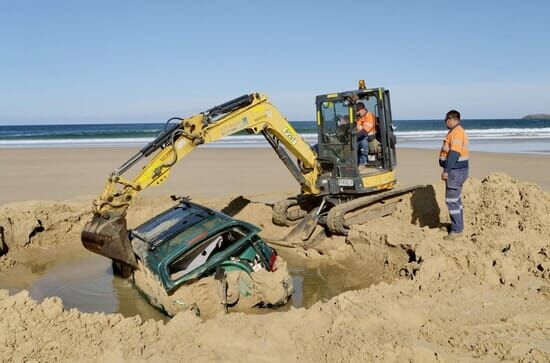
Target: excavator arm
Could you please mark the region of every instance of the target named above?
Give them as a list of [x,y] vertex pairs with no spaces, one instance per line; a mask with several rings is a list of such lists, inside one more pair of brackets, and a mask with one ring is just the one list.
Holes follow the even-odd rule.
[[[268,100],[266,96],[256,93],[240,97],[188,118],[175,118],[180,122],[168,124],[164,131],[154,140],[118,168],[112,172],[102,193],[93,203],[93,217],[91,223],[87,224],[82,233],[82,241],[85,247],[94,252],[133,267],[138,267],[129,241],[126,220],[126,210],[131,204],[137,193],[151,186],[163,183],[168,176],[172,167],[200,145],[214,142],[226,136],[232,135],[244,130],[250,133],[263,135],[301,186],[303,194],[318,194],[317,180],[319,175],[319,168],[316,155],[310,146],[293,128],[287,120]],[[153,157],[132,179],[124,176],[131,168],[146,157]],[[292,160],[287,151],[297,159],[298,165]]]

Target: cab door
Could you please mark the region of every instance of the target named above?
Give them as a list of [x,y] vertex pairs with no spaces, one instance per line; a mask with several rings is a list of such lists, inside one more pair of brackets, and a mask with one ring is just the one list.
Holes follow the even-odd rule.
[[357,147],[354,141],[355,131],[353,110],[349,103],[341,99],[328,100],[326,99],[318,103],[318,122],[319,126],[318,141],[319,141],[318,148],[319,160],[324,171],[331,172],[333,176],[340,177],[348,177],[356,175],[357,153]]
[[390,93],[389,90],[383,90],[379,93],[381,97],[379,101],[380,109],[380,115],[383,115],[381,122],[381,139],[384,157],[384,169],[389,170],[393,170],[397,164],[396,155],[396,137],[394,133],[393,123],[391,109]]

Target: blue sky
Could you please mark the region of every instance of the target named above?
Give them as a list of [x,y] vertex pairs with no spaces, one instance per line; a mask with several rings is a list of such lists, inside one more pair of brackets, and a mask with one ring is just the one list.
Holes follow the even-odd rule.
[[312,120],[314,113],[314,95],[355,88],[358,79],[366,79],[369,86],[383,86],[391,90],[394,117],[398,119],[438,118],[450,108],[458,108],[467,118],[518,117],[530,113],[550,111],[550,1],[364,1],[346,2],[324,1],[0,1],[0,124],[162,121],[173,115],[188,115],[251,91],[265,92],[290,120]]

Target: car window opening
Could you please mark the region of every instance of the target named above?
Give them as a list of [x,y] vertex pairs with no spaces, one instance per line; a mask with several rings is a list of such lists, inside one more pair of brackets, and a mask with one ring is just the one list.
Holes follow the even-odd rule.
[[245,236],[245,232],[241,229],[234,228],[224,231],[210,238],[206,241],[201,243],[190,251],[185,253],[169,265],[169,275],[172,280],[176,280],[200,267],[212,257],[221,252]]

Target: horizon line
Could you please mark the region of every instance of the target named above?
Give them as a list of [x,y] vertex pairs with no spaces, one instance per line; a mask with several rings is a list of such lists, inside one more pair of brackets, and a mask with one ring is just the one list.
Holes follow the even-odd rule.
[[[159,121],[155,122],[151,121],[116,121],[118,122],[109,121],[89,122],[85,121],[80,123],[72,123],[54,122],[50,123],[46,122],[42,123],[33,123],[11,124],[5,124],[0,122],[0,127],[9,126],[59,126],[63,125],[67,126],[90,125],[109,125],[132,124],[163,124],[167,121]],[[537,119],[527,119],[526,116],[519,118],[512,117],[512,118],[493,117],[471,118],[463,118],[462,121],[474,121],[497,120],[523,120],[528,121],[539,120]],[[393,119],[393,121],[401,121],[406,122],[413,121],[444,121],[439,118],[401,118],[399,119]],[[289,120],[289,122],[317,122],[314,120]]]

